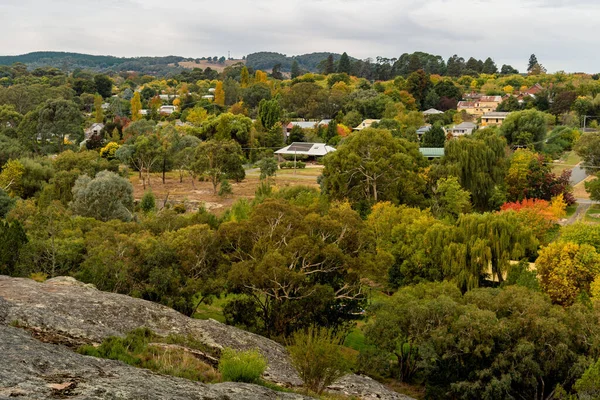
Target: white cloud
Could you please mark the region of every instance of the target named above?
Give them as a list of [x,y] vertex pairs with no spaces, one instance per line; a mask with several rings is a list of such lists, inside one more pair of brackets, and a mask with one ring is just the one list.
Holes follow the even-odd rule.
[[295,54],[318,51],[345,51],[356,57],[397,57],[405,52],[423,51],[442,55],[445,59],[453,54],[483,58],[490,56],[500,65],[506,63],[523,70],[531,52],[551,71],[558,70],[596,72],[599,56],[595,53],[595,21],[600,15],[600,4],[593,0],[467,0],[292,0],[284,1],[268,0],[219,2],[202,0],[107,0],[100,2],[89,0],[2,0],[0,4],[0,53],[17,54],[38,50],[72,51],[123,56],[162,55],[180,55],[194,57],[231,54],[238,56],[261,50]]

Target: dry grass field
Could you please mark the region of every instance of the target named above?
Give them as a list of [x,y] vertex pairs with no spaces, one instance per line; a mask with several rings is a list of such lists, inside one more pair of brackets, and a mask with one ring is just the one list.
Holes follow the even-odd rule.
[[[147,188],[151,190],[155,196],[159,208],[164,203],[165,199],[173,203],[185,203],[189,210],[194,210],[203,204],[206,209],[218,215],[222,213],[238,199],[243,198],[250,199],[254,198],[255,192],[260,183],[258,170],[248,170],[246,179],[238,183],[231,181],[233,192],[231,196],[225,198],[214,194],[212,184],[208,182],[193,181],[186,175],[181,183],[178,173],[174,171],[166,173],[166,183],[162,184],[162,173],[151,173],[150,184]],[[277,175],[272,180],[275,186],[280,188],[300,185],[318,188],[317,178],[321,173],[321,167],[297,170],[295,176],[292,170],[278,170]],[[134,187],[134,198],[139,201],[144,193],[144,188],[137,173],[130,173],[130,180]]]
[[204,60],[201,60],[199,64],[193,61],[189,61],[179,62],[179,65],[184,68],[190,69],[197,68],[205,69],[208,67],[218,72],[222,72],[225,67],[233,65],[237,63],[245,63],[245,60],[239,59],[232,60],[226,60],[224,64],[215,63]]

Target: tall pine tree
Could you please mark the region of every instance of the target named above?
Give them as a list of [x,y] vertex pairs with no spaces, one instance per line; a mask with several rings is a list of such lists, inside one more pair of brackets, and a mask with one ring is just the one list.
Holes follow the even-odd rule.
[[298,77],[299,75],[300,77],[300,70],[298,62],[296,59],[294,59],[291,68],[291,78],[293,79]]
[[338,67],[337,71],[340,73],[345,73],[350,74],[351,72],[351,62],[349,57],[345,51],[341,56],[340,61],[339,59]]

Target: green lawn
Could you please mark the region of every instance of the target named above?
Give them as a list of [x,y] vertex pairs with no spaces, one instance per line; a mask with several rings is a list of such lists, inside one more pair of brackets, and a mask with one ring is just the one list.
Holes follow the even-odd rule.
[[567,206],[566,211],[566,218],[570,217],[571,216],[576,212],[577,208],[577,204],[573,204],[575,205]]
[[580,158],[574,151],[570,151],[563,154],[561,158],[561,164],[557,163],[553,165],[552,171],[557,174],[561,174],[564,170],[571,169],[582,160]]
[[585,221],[588,222],[596,223],[600,223],[600,205],[592,205],[587,211],[585,217]]
[[201,319],[213,319],[223,323],[225,323],[225,318],[223,314],[223,308],[227,302],[235,297],[235,295],[227,295],[220,298],[215,298],[211,304],[200,304],[195,314],[194,313],[194,318]]

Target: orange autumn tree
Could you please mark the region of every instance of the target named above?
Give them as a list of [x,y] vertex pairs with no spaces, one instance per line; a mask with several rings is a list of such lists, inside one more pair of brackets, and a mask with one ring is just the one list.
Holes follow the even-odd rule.
[[545,237],[549,229],[557,222],[566,215],[566,203],[561,193],[549,202],[545,200],[537,199],[523,199],[522,201],[508,202],[501,206],[501,212],[514,211],[517,217],[523,224],[531,229],[538,240],[542,243],[546,243]]

